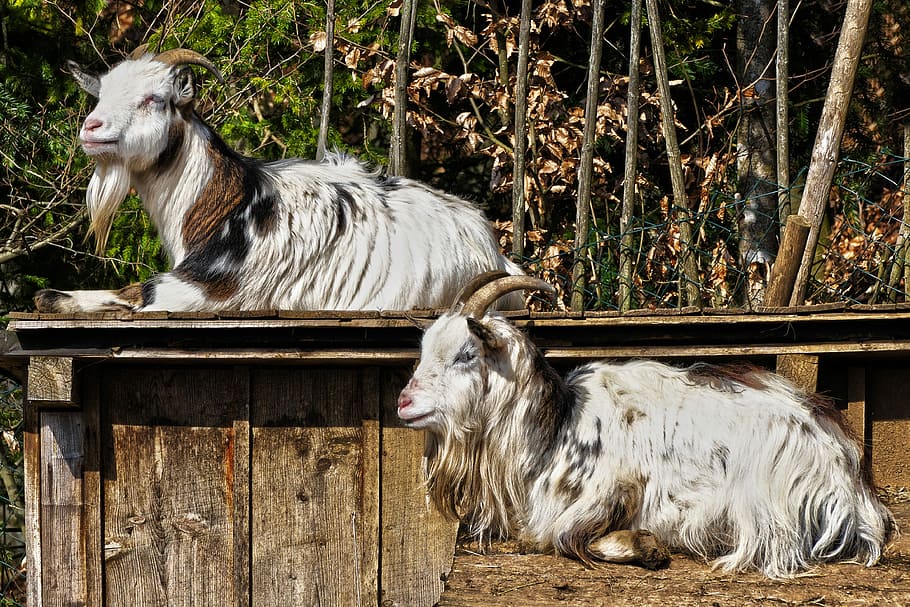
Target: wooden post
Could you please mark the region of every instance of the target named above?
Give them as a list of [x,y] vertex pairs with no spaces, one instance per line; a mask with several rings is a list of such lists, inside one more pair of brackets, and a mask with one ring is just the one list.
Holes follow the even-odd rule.
[[323,95],[320,119],[320,125],[317,142],[316,160],[323,160],[326,152],[333,88],[333,63],[335,4],[334,0],[327,0],[326,17],[326,46],[324,50],[324,62]]
[[777,154],[776,163],[777,181],[779,190],[778,211],[781,241],[785,238],[785,226],[791,211],[790,197],[789,156],[789,119],[788,96],[789,68],[789,0],[777,0],[777,42],[776,65],[776,125],[777,143],[776,150]]
[[871,466],[871,426],[868,407],[866,405],[866,368],[859,366],[850,366],[847,371],[847,408],[845,414],[848,426],[852,429],[855,435],[862,443],[863,455],[866,466]]
[[407,91],[408,69],[410,58],[410,49],[413,37],[417,0],[404,0],[400,9],[401,19],[398,50],[395,68],[394,103],[389,164],[389,174],[403,176],[408,174],[407,149]]
[[822,221],[838,159],[842,135],[873,0],[848,0],[847,6],[832,70],[832,74],[821,115],[799,210],[799,214],[809,221],[811,228],[805,249],[801,257],[802,261],[790,305],[799,305],[805,300],[807,288]]
[[639,91],[641,20],[641,8],[642,0],[632,0],[630,20],[630,58],[627,103],[628,108],[625,147],[623,194],[620,224],[621,242],[620,246],[619,295],[619,309],[624,312],[631,309],[632,299],[633,254],[631,249],[633,238],[630,230],[633,216],[636,187],[639,116]]
[[78,406],[77,388],[75,379],[73,359],[68,357],[35,356],[30,359],[28,370],[28,400],[37,407],[74,407]]
[[571,309],[577,311],[582,311],[584,307],[585,267],[589,226],[589,214],[591,187],[593,176],[593,155],[596,136],[596,122],[599,97],[599,75],[604,25],[604,0],[595,0],[593,8],[594,13],[593,18],[590,59],[588,67],[584,133],[578,175],[578,187],[576,205],[575,257],[572,277],[573,287],[571,299]]
[[796,354],[777,355],[777,373],[789,379],[805,391],[811,393],[815,392],[817,388],[818,369],[819,359],[818,355]]
[[768,307],[784,307],[789,305],[802,254],[805,248],[810,229],[810,225],[807,219],[799,215],[791,215],[787,221],[776,261],[772,267],[764,303]]
[[680,277],[679,307],[683,307],[683,300],[690,306],[702,307],[702,302],[697,263],[694,254],[694,244],[679,148],[674,120],[674,114],[662,38],[662,29],[656,0],[646,0],[646,5],[650,29],[655,71],[660,98],[662,124],[664,133],[673,193],[673,215],[677,221],[680,238],[679,260],[678,264]]
[[530,29],[532,0],[522,0],[520,18],[518,60],[516,74],[514,121],[512,210],[513,238],[512,248],[513,260],[520,264],[524,257],[524,223],[526,199],[525,180],[527,137],[528,70]]

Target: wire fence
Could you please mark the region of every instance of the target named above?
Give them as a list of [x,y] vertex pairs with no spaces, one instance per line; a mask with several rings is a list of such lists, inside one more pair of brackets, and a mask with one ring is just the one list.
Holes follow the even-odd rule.
[[[686,283],[696,280],[704,308],[754,308],[763,305],[762,297],[770,274],[770,260],[745,260],[739,249],[742,238],[740,221],[746,213],[753,214],[753,225],[764,225],[775,242],[780,229],[776,208],[764,213],[752,198],[715,190],[705,197],[701,207],[688,213],[693,238],[687,243],[680,238],[679,221],[666,198],[654,210],[638,213],[625,233],[618,231],[618,218],[594,218],[586,247],[580,251],[567,242],[554,241],[540,247],[541,255],[524,260],[526,268],[557,284],[566,299],[571,290],[571,266],[579,254],[586,260],[587,278],[584,288],[584,310],[620,310],[620,257],[624,239],[631,244],[632,270],[631,275],[632,309],[677,308],[686,306]],[[891,303],[907,301],[907,253],[902,232],[910,229],[904,211],[904,200],[910,201],[905,175],[908,158],[887,152],[875,163],[849,159],[841,160],[832,188],[829,207],[823,223],[807,289],[806,303]],[[680,273],[680,260],[685,252],[694,257],[698,268],[697,279]],[[801,192],[800,185],[786,192],[766,187],[765,197],[787,194],[796,210]],[[752,240],[762,240],[765,234],[750,234]]]

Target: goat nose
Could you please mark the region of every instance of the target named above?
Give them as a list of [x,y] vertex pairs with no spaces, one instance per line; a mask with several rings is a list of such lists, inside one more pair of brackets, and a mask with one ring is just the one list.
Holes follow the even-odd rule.
[[91,131],[96,129],[102,126],[103,122],[96,118],[87,118],[83,125],[83,130],[87,131]]
[[408,407],[414,403],[411,397],[407,392],[407,390],[403,390],[398,398],[397,404],[399,409],[403,409]]

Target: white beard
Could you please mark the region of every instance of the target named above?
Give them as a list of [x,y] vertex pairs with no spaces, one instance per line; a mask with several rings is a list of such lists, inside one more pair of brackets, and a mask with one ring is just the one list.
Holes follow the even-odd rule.
[[122,163],[108,163],[98,162],[86,192],[86,200],[90,218],[90,225],[89,232],[94,235],[96,243],[96,253],[102,256],[106,247],[114,216],[123,201],[129,193],[131,184],[130,173]]

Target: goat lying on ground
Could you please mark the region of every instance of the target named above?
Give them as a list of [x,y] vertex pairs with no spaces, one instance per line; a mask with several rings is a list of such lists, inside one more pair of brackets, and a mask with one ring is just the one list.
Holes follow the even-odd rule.
[[[501,255],[489,223],[473,205],[409,179],[379,177],[352,159],[336,156],[323,163],[290,160],[262,162],[236,154],[194,111],[195,83],[190,65],[200,65],[222,78],[211,61],[194,52],[177,48],[154,56],[142,47],[99,79],[71,63],[72,76],[99,102],[85,120],[79,135],[83,150],[98,162],[86,196],[99,253],[104,249],[114,214],[130,190],[135,187],[174,266],[172,271],[118,291],[40,291],[34,298],[39,311],[62,312],[125,310],[324,309],[406,309],[448,306],[460,286],[480,272],[497,269],[520,275],[522,270]],[[520,299],[512,297],[503,307],[521,307]]]
[[878,561],[893,528],[893,517],[875,496],[870,479],[862,474],[860,450],[842,426],[839,414],[825,398],[803,393],[785,379],[765,370],[695,365],[685,370],[646,360],[621,363],[595,362],[576,369],[562,380],[528,338],[502,317],[484,315],[490,303],[507,291],[523,288],[552,289],[545,282],[524,275],[496,279],[467,298],[463,297],[424,333],[419,365],[398,399],[398,415],[409,427],[428,430],[428,491],[442,511],[460,517],[480,538],[509,535],[584,561],[636,562],[652,568],[669,562],[668,548],[714,560],[714,565],[730,572],[754,568],[771,578],[787,577],[818,562],[856,560],[870,566]]

